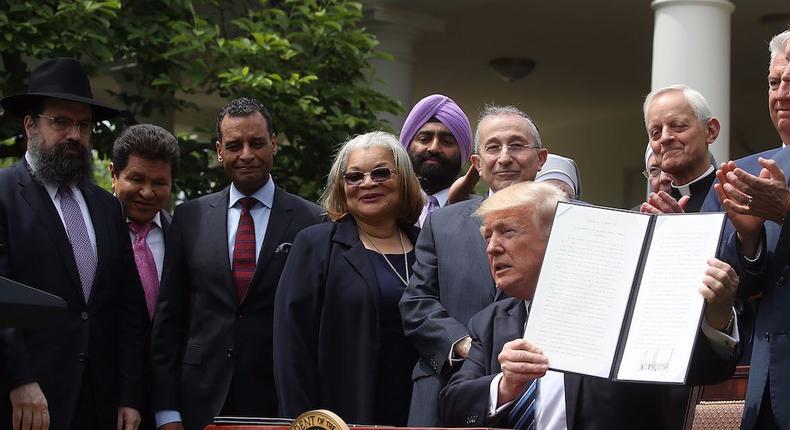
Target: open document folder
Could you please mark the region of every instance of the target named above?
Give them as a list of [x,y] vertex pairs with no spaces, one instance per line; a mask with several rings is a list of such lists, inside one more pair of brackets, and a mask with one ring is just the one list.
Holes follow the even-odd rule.
[[724,213],[705,213],[652,215],[574,203],[559,202],[524,336],[540,347],[549,360],[551,369],[619,380],[674,383],[685,383],[705,301],[699,293],[708,259],[716,255],[725,220]]

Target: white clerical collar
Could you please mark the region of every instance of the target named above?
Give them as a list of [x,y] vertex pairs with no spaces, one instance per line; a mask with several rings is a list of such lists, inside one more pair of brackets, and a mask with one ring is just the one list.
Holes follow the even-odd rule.
[[682,196],[691,195],[691,190],[690,192],[691,185],[697,182],[702,180],[715,170],[714,166],[710,165],[708,169],[700,176],[692,181],[684,185],[679,186],[674,184],[674,180],[671,184],[673,188],[677,189]]

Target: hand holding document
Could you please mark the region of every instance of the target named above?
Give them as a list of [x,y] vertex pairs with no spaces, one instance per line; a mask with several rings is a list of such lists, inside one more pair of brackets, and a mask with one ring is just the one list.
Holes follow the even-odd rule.
[[541,347],[552,369],[620,380],[683,383],[686,378],[689,362],[701,319],[704,300],[698,291],[701,286],[708,259],[715,256],[724,221],[724,213],[650,215],[572,203],[560,202],[558,206],[524,336]]

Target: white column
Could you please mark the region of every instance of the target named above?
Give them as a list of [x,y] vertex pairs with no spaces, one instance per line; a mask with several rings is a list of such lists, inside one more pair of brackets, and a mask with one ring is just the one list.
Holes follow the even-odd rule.
[[377,50],[391,54],[395,60],[376,59],[370,60],[375,74],[371,77],[374,89],[395,99],[403,105],[405,111],[402,115],[383,114],[379,117],[389,122],[397,134],[402,126],[405,117],[413,103],[412,99],[414,54],[414,46],[420,36],[426,32],[440,32],[444,30],[444,20],[425,15],[394,9],[366,2],[364,26],[375,35],[380,43]]
[[735,7],[730,0],[654,0],[651,5],[655,12],[651,89],[655,89],[675,84],[685,84],[699,91],[709,102],[713,115],[719,119],[722,127],[718,139],[710,148],[717,161],[721,162],[729,159],[730,124],[730,65],[731,15]]

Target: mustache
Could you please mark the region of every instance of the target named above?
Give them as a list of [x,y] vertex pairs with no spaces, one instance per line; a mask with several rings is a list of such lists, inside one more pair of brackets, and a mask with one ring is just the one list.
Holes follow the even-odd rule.
[[442,162],[446,162],[451,161],[442,154],[437,154],[423,153],[421,154],[416,154],[413,156],[415,163],[421,164],[425,162],[430,160]]

